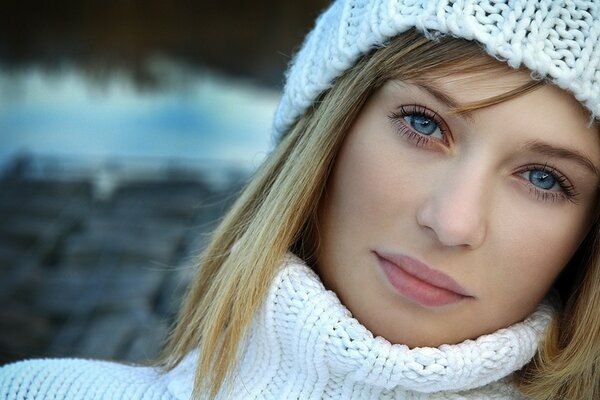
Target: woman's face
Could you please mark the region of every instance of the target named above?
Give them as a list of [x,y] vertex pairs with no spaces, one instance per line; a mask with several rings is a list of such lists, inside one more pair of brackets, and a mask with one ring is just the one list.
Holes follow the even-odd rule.
[[319,210],[319,244],[316,268],[327,288],[335,291],[354,316],[374,334],[413,347],[455,343],[491,332],[524,319],[540,303],[587,233],[594,217],[600,162],[600,144],[595,127],[588,127],[589,119],[572,96],[548,84],[513,99],[463,115],[452,114],[450,106],[466,104],[502,94],[527,82],[530,75],[520,72],[493,76],[459,76],[429,79],[424,83],[391,80],[370,97],[350,129],[338,155]]

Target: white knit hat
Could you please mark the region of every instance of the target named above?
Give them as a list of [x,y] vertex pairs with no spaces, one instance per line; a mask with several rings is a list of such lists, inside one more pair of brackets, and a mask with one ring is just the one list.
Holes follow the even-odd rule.
[[275,116],[274,124],[275,136],[282,136],[321,93],[331,87],[333,81],[354,64],[358,58],[373,49],[386,44],[394,36],[413,28],[429,36],[446,34],[482,43],[489,54],[505,61],[513,68],[525,66],[540,76],[569,91],[597,117],[600,113],[600,0],[346,0],[337,0],[320,16],[289,68],[282,98]]

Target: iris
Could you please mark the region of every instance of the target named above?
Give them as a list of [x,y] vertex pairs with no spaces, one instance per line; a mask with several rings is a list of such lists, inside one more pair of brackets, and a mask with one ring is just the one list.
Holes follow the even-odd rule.
[[425,135],[430,135],[434,133],[438,128],[437,123],[432,119],[422,115],[407,115],[405,118],[406,120],[411,126],[414,129],[419,133]]
[[529,177],[529,181],[536,186],[540,188],[545,190],[549,190],[553,188],[556,184],[556,180],[552,174],[546,171],[540,170],[535,170],[530,172]]

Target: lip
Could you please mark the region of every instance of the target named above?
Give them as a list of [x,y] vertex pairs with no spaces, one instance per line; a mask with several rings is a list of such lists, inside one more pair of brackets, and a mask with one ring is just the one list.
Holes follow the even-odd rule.
[[399,254],[380,251],[372,251],[377,259],[379,265],[385,274],[389,282],[396,290],[402,296],[412,301],[427,307],[439,307],[455,303],[475,297],[468,292],[468,291],[447,275],[430,267],[422,262],[406,255]]

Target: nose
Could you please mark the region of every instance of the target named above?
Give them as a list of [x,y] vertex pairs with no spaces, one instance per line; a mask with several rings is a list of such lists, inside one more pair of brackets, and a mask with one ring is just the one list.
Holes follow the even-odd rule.
[[491,189],[486,184],[486,178],[479,168],[474,169],[466,167],[462,171],[450,170],[445,173],[442,179],[443,183],[432,188],[425,197],[417,212],[417,221],[420,226],[434,236],[439,243],[445,246],[463,246],[474,249],[482,245],[487,233],[487,210],[489,206],[486,201],[486,192]]

